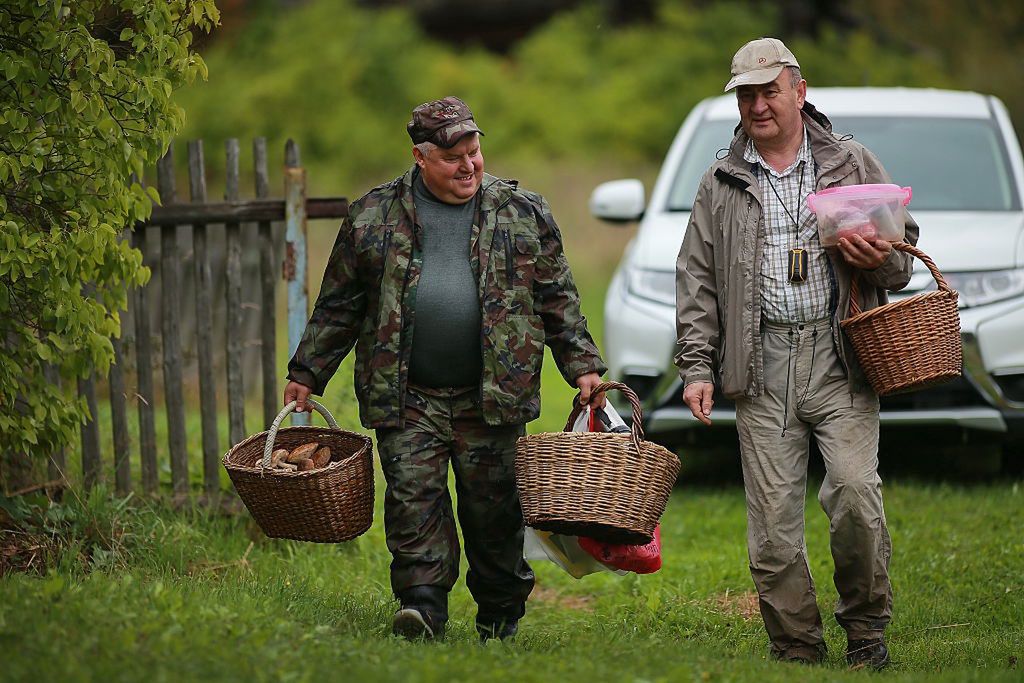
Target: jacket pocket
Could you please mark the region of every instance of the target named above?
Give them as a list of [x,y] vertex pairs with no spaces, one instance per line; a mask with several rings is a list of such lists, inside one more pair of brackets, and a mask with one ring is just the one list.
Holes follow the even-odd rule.
[[544,347],[545,333],[541,316],[534,314],[527,315],[511,315],[507,316],[515,331],[519,331],[523,347],[535,353],[542,353]]
[[504,320],[494,325],[494,382],[499,393],[498,402],[506,406],[514,406],[531,399],[539,390],[540,374],[543,358],[545,334],[542,319],[537,315],[507,315]]
[[540,244],[538,240],[527,237],[508,228],[501,228],[501,235],[502,250],[504,259],[500,262],[504,267],[505,280],[507,288],[528,288],[532,287],[533,282],[540,251]]
[[488,298],[500,303],[501,308],[511,316],[528,314],[534,310],[534,298],[533,293],[539,249],[539,243],[528,239],[503,226],[496,231],[495,249],[492,253],[492,266],[489,270],[492,279],[487,286]]

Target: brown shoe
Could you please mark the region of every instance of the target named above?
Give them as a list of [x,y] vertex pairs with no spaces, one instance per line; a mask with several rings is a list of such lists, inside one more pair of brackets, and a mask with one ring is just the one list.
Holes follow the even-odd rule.
[[867,668],[875,670],[880,670],[886,667],[890,662],[889,653],[883,636],[877,639],[859,640],[848,640],[848,644],[846,657],[850,669],[862,669]]
[[826,652],[826,645],[823,643],[818,646],[804,645],[794,645],[781,650],[772,649],[771,653],[772,657],[778,661],[787,662],[791,662],[810,665],[816,665],[820,664],[824,661]]

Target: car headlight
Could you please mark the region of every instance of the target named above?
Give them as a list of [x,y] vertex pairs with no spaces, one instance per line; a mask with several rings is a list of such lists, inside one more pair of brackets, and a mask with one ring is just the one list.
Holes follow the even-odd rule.
[[1024,269],[954,273],[943,275],[949,285],[959,292],[960,306],[966,308],[974,307],[993,303],[1018,296],[1024,294]]
[[646,299],[671,306],[675,306],[675,272],[637,268],[631,268],[628,272],[628,289],[631,294]]

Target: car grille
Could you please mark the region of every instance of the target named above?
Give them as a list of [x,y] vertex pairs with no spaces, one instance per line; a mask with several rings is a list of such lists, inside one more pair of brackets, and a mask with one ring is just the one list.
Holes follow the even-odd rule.
[[988,405],[982,397],[967,380],[961,377],[931,388],[914,392],[883,397],[880,399],[881,409],[887,411],[904,411],[981,406]]
[[1020,403],[1024,403],[1024,374],[1012,374],[996,376],[995,380],[1006,398],[1011,401]]

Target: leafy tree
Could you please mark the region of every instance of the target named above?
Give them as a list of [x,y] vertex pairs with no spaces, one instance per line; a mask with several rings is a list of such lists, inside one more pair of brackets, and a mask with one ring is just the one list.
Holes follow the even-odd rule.
[[[905,0],[897,4],[884,0],[864,0],[853,7],[852,12],[890,44],[904,45],[916,52],[931,54],[955,86],[997,95],[1005,102],[1018,129],[1024,128],[1024,94],[1019,86],[1021,67],[1024,62],[1024,4],[999,0]],[[908,28],[908,18],[912,18],[912,28]]]
[[[457,49],[427,37],[407,8],[367,11],[357,0],[311,0],[300,5],[257,12],[233,34],[222,34],[206,53],[212,70],[210,81],[185,89],[180,96],[190,114],[188,135],[204,138],[211,148],[226,138],[265,135],[270,149],[281,149],[288,136],[299,140],[312,179],[326,191],[357,195],[409,163],[409,140],[402,134],[411,109],[422,101],[453,93],[469,102],[487,135],[484,147],[494,172],[513,160],[519,168],[561,160],[589,164],[654,164],[659,163],[686,113],[703,98],[721,94],[732,55],[747,40],[762,35],[783,35],[799,56],[811,85],[948,85],[949,79],[932,56],[881,43],[865,30],[840,31],[824,23],[816,40],[779,34],[779,13],[771,2],[657,0],[652,21],[622,25],[609,20],[609,2],[589,0],[570,11],[561,12],[501,56],[470,47]],[[211,155],[207,162],[212,177],[220,161]],[[304,50],[294,50],[295,36],[302,36]]]
[[156,194],[129,180],[133,172],[142,177],[143,167],[156,161],[184,120],[183,110],[171,101],[173,91],[207,70],[202,60],[190,47],[194,28],[208,31],[219,19],[213,0],[76,0],[5,0],[0,6],[0,183],[0,451],[7,459],[47,453],[71,441],[86,412],[85,404],[43,377],[46,363],[62,376],[66,389],[91,371],[106,372],[113,357],[111,337],[120,334],[119,311],[125,307],[128,288],[146,283],[150,273],[141,264],[141,254],[119,237],[124,229],[147,217]]

